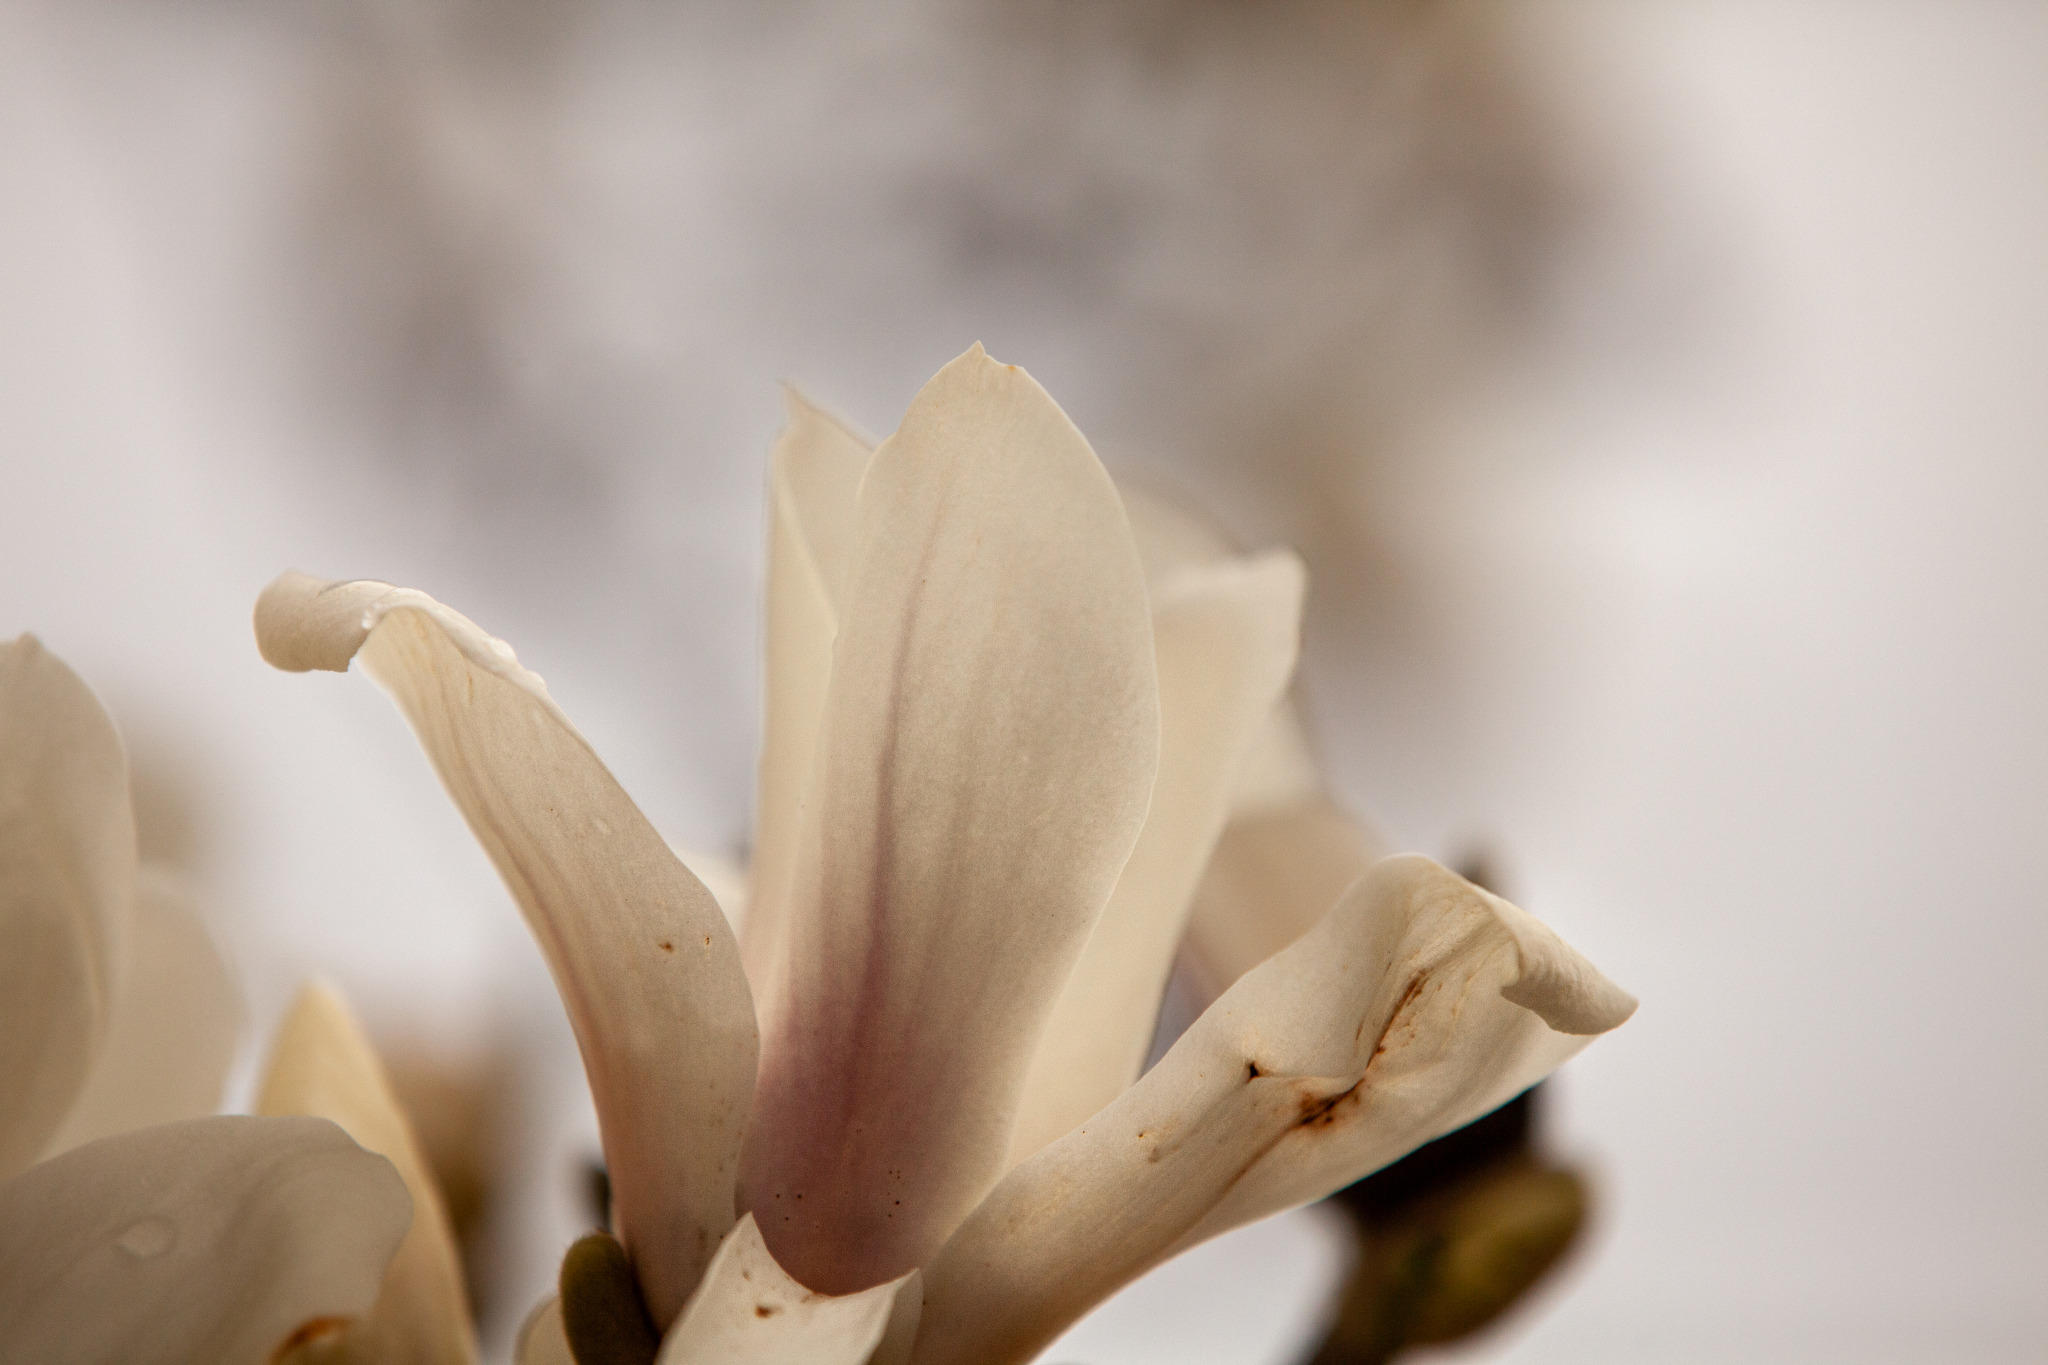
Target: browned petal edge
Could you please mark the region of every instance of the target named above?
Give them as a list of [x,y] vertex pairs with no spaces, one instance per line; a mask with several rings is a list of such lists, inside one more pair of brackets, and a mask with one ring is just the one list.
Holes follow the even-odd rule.
[[339,1316],[318,1316],[307,1320],[288,1335],[273,1351],[270,1358],[270,1365],[281,1365],[296,1353],[308,1347],[332,1342],[341,1336],[355,1320],[351,1317]]

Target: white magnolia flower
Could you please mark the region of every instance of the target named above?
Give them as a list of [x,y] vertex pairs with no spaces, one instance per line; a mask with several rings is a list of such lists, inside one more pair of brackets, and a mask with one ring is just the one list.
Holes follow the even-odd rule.
[[0,646],[0,1362],[269,1365],[300,1345],[331,1337],[369,1310],[413,1211],[392,1165],[359,1147],[333,1124],[304,1118],[212,1117],[234,1046],[237,1012],[233,988],[194,910],[166,875],[138,869],[125,754],[111,722],[82,681],[29,636]]
[[[263,655],[286,670],[364,668],[393,696],[534,929],[576,1028],[600,1122],[619,1233],[662,1339],[662,1361],[1023,1361],[1117,1287],[1204,1238],[1326,1194],[1511,1098],[1631,1012],[1635,1003],[1533,918],[1417,856],[1379,860],[1294,944],[1242,975],[1150,1071],[1138,1076],[1188,903],[1294,665],[1302,571],[1291,555],[1197,557],[1146,577],[1124,503],[1085,441],[1034,381],[973,349],[926,385],[895,435],[873,451],[799,400],[773,458],[766,714],[753,880],[744,942],[509,648],[427,595],[381,583],[281,576],[257,605]],[[554,1308],[527,1334],[526,1359],[566,1359]]]

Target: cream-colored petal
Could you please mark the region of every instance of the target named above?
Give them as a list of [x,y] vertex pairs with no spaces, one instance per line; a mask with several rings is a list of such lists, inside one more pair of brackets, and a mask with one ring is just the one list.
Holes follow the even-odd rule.
[[804,1284],[844,1293],[897,1277],[933,1252],[999,1175],[1024,1076],[1044,1022],[1136,839],[1157,767],[1157,689],[1145,588],[1117,493],[1084,440],[1035,381],[974,348],[929,383],[871,463],[859,491],[859,549],[837,641],[812,802],[805,809],[784,982],[770,994],[756,1107],[743,1170],[743,1194],[777,1256]]
[[1202,985],[1212,997],[1307,933],[1384,852],[1375,833],[1320,790],[1301,798],[1236,816],[1222,831],[1196,891],[1188,919],[1187,942]]
[[748,913],[749,875],[747,868],[724,855],[680,846],[671,841],[670,848],[712,896],[737,934],[741,936],[744,956],[744,923]]
[[532,1311],[520,1328],[514,1351],[515,1365],[576,1365],[566,1337],[559,1297],[551,1295]]
[[412,1213],[403,1183],[389,1162],[357,1146],[334,1124],[313,1118],[204,1117],[121,1134],[78,1147],[0,1185],[0,1357],[10,1362],[118,1362],[122,1365],[272,1365],[297,1344],[328,1338],[369,1307]]
[[922,1270],[911,1272],[899,1284],[887,1325],[869,1360],[868,1365],[907,1365],[911,1358],[917,1333],[921,1323],[923,1296]]
[[854,546],[856,502],[860,480],[871,454],[869,447],[795,392],[787,392],[788,422],[771,456],[764,688],[763,741],[759,760],[756,829],[749,917],[741,933],[743,959],[759,1000],[776,978],[775,965],[784,941],[804,793],[812,774],[830,674],[839,600],[845,595]]
[[[1230,799],[1230,820],[1199,889],[1189,921],[1188,941],[1212,999],[1244,973],[1308,932],[1373,861],[1393,851],[1379,833],[1332,798],[1317,763],[1298,699],[1291,693],[1278,702],[1237,770]],[[1154,594],[1175,575],[1240,556],[1240,548],[1220,526],[1143,483],[1120,485],[1142,563]]]
[[657,1365],[864,1365],[882,1341],[900,1292],[915,1298],[919,1291],[918,1271],[854,1294],[836,1297],[817,1294],[790,1278],[769,1251],[751,1213],[731,1231],[694,1296],[664,1340]]
[[136,851],[125,754],[111,722],[85,683],[30,635],[0,645],[0,946],[0,1180],[26,1167],[44,1150],[82,1091],[104,1039],[114,988],[123,974],[132,915]]
[[1161,721],[1160,771],[1143,831],[1096,928],[1066,984],[1034,1058],[1006,1164],[1013,1165],[1092,1116],[1137,1078],[1148,1050],[1194,889],[1224,822],[1237,771],[1288,683],[1297,652],[1304,570],[1290,553],[1185,566],[1162,581],[1152,593]]
[[412,1198],[412,1225],[388,1268],[375,1306],[349,1328],[338,1353],[322,1358],[335,1365],[463,1365],[476,1359],[477,1350],[459,1256],[445,1207],[415,1136],[372,1046],[340,995],[330,987],[312,983],[302,989],[279,1029],[256,1104],[258,1114],[302,1115],[333,1120],[361,1146],[392,1161]]
[[[1246,972],[1301,937],[1323,917],[1341,894],[1379,857],[1390,851],[1376,832],[1330,797],[1316,763],[1298,704],[1292,696],[1281,698],[1238,770],[1231,798],[1231,820],[1217,843],[1189,914],[1187,941],[1203,986],[1213,998]],[[1237,551],[1222,529],[1157,492],[1139,485],[1122,490],[1149,581],[1155,584],[1190,567],[1220,562]]]
[[265,657],[280,667],[344,668],[354,652],[407,716],[450,794],[515,896],[546,957],[578,1038],[599,1119],[620,1235],[633,1254],[652,1310],[662,1322],[674,1316],[734,1218],[733,1179],[753,1082],[758,1043],[752,1004],[732,931],[713,898],[679,861],[511,649],[423,594],[366,582],[329,584],[288,573],[267,588],[257,607],[257,635]]
[[163,866],[145,865],[138,875],[129,965],[115,996],[105,1042],[84,1089],[49,1148],[53,1154],[105,1136],[156,1124],[213,1114],[219,1107],[226,1078],[234,1059],[243,1010],[239,988],[206,927],[189,887],[178,874]]
[[1323,795],[1327,786],[1313,756],[1312,747],[1297,704],[1291,695],[1278,701],[1237,775],[1231,798],[1232,818],[1254,817]]
[[1536,1082],[1599,1032],[1625,1021],[1635,1003],[1532,917],[1418,856],[1381,860],[1310,935],[1243,978],[1206,1012],[1160,1063],[1105,1111],[1010,1173],[928,1267],[925,1316],[914,1359],[921,1365],[1023,1361],[1096,1302],[1171,1254],[1238,1225],[1327,1194],[1487,1111]]
[[1119,486],[1143,567],[1149,582],[1155,585],[1178,571],[1229,558],[1239,553],[1240,548],[1222,528],[1163,493],[1141,482],[1125,482]]

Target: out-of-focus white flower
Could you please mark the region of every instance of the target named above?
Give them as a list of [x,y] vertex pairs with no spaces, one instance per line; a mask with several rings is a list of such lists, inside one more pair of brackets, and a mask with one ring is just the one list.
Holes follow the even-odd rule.
[[[1031,378],[974,348],[926,385],[895,435],[873,451],[799,400],[773,459],[766,704],[757,838],[744,942],[509,648],[427,595],[377,582],[280,577],[257,604],[258,643],[279,668],[343,670],[357,656],[401,708],[540,939],[579,1039],[602,1130],[619,1234],[663,1340],[661,1360],[1023,1361],[1101,1298],[1178,1251],[1241,1224],[1322,1196],[1509,1099],[1631,1012],[1635,1003],[1532,917],[1420,857],[1375,862],[1293,946],[1241,975],[1153,1069],[1138,1076],[1190,899],[1294,666],[1303,575],[1292,555],[1206,556],[1145,572],[1124,502],[1084,440]],[[561,1358],[565,1304],[535,1320],[525,1358]]]
[[363,1148],[387,1158],[396,1168],[412,1200],[413,1219],[387,1266],[374,1304],[307,1358],[305,1365],[472,1365],[478,1353],[462,1268],[449,1217],[424,1155],[381,1062],[338,991],[317,982],[303,988],[278,1031],[255,1107],[261,1115],[300,1115],[331,1120]]
[[233,987],[194,910],[167,873],[138,870],[125,754],[111,722],[83,682],[30,636],[0,646],[0,1361],[270,1365],[299,1346],[334,1337],[368,1309],[413,1213],[403,1184],[389,1163],[358,1146],[333,1124],[304,1118],[212,1117],[233,1051],[238,1006]]

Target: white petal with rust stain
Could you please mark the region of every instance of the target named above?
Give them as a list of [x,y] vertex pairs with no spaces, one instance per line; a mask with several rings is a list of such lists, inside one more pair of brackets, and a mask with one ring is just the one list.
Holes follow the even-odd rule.
[[788,1365],[865,1365],[884,1339],[900,1294],[915,1298],[920,1290],[918,1272],[844,1297],[817,1294],[790,1278],[770,1253],[752,1216],[747,1214],[728,1235],[700,1287],[663,1342],[657,1365]]
[[1532,917],[1420,857],[1381,860],[1308,937],[1244,977],[1206,1012],[1160,1063],[1109,1108],[1010,1173],[927,1269],[926,1319],[914,1357],[919,1365],[1024,1361],[1088,1308],[1171,1254],[1251,1220],[1321,1197],[1495,1107],[1547,1074],[1600,1031],[1616,1027],[1635,1003]]
[[150,1125],[213,1114],[220,1105],[225,1080],[234,1059],[243,1012],[240,991],[183,878],[168,868],[145,864],[138,875],[132,943],[126,974],[116,993],[105,1043],[84,1089],[49,1148],[53,1154],[102,1137]]
[[860,486],[858,551],[839,630],[817,764],[800,840],[784,984],[771,992],[743,1189],[770,1245],[802,1281],[843,1293],[893,1278],[929,1257],[998,1176],[1027,1066],[1055,997],[1110,894],[1142,823],[1158,761],[1157,689],[1143,579],[1116,491],[1080,434],[1031,378],[976,349],[946,367],[917,397],[898,432],[877,451]]
[[732,931],[713,897],[684,867],[511,649],[426,595],[376,582],[328,583],[290,572],[265,589],[255,615],[263,657],[280,667],[343,669],[355,654],[405,713],[449,792],[517,900],[547,959],[578,1038],[598,1114],[619,1225],[657,1320],[672,1319],[735,1218],[733,1180],[752,1089],[758,1041],[752,1003]]
[[1143,831],[1112,896],[1059,999],[1033,1062],[1006,1166],[1015,1164],[1092,1116],[1136,1079],[1152,1040],[1162,996],[1196,885],[1224,824],[1238,771],[1293,675],[1305,572],[1293,554],[1281,552],[1182,566],[1154,585],[1151,596],[1160,692],[1161,750],[1159,774]]
[[369,1308],[412,1215],[404,1184],[390,1163],[356,1145],[334,1123],[310,1118],[209,1117],[142,1129],[83,1145],[0,1185],[0,1358],[9,1362],[102,1361],[133,1365],[268,1365],[294,1345],[329,1338]]
[[359,1145],[390,1160],[402,1176],[414,1205],[410,1229],[388,1268],[375,1305],[348,1328],[336,1351],[321,1354],[323,1365],[467,1365],[478,1356],[460,1260],[447,1214],[411,1127],[366,1036],[337,991],[318,983],[303,987],[278,1031],[256,1106],[259,1114],[321,1117],[339,1124]]
[[125,961],[132,916],[136,851],[125,753],[110,720],[83,681],[30,635],[0,645],[0,944],[0,1155],[0,1180],[24,1168],[42,1153],[77,1100],[99,1053]]

